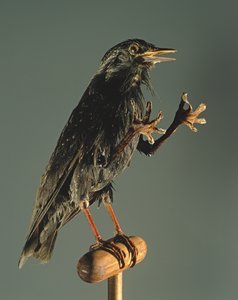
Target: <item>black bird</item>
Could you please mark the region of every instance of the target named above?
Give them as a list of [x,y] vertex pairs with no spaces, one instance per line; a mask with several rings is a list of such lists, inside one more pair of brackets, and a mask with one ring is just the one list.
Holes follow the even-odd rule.
[[[102,239],[91,217],[88,207],[96,201],[103,201],[107,208],[114,222],[117,234],[123,236],[123,233],[111,207],[112,195],[112,180],[127,167],[136,148],[148,155],[153,153],[159,146],[180,124],[185,123],[193,129],[193,123],[205,123],[196,117],[206,108],[201,108],[192,113],[191,105],[187,110],[183,109],[183,102],[180,107],[171,126],[163,136],[154,143],[150,133],[157,130],[155,126],[161,118],[161,114],[153,121],[149,121],[151,107],[149,103],[146,112],[141,88],[142,84],[150,88],[149,71],[154,64],[174,60],[173,58],[162,57],[157,55],[176,52],[175,50],[160,48],[139,39],[131,39],[118,44],[105,53],[98,70],[89,84],[79,103],[72,113],[58,140],[57,144],[44,173],[37,193],[28,236],[19,261],[19,268],[21,268],[28,258],[32,256],[46,263],[50,259],[58,232],[68,221],[81,211],[83,211],[90,223],[98,244],[102,243]],[[142,139],[143,134],[148,137],[150,141]]]

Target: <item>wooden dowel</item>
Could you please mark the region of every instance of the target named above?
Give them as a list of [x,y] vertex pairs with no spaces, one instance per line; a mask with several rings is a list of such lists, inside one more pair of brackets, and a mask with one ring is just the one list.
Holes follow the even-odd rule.
[[108,279],[108,300],[122,300],[122,285],[123,287],[122,278],[122,272],[119,273],[109,278]]
[[[117,258],[112,254],[104,250],[99,248],[95,250],[90,251],[80,258],[78,262],[77,269],[78,274],[82,280],[90,283],[94,283],[99,282],[114,276],[122,272],[130,267],[131,263],[131,257],[126,246],[118,241],[115,245],[119,248],[125,253],[124,262],[125,264],[123,268],[120,268]],[[141,262],[146,256],[147,248],[145,241],[141,238],[137,236],[131,236],[130,239],[132,243],[133,243],[137,250],[136,264]]]

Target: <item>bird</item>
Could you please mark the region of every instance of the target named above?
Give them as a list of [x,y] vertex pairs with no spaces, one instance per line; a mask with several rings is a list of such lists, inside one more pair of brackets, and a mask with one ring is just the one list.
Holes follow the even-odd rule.
[[[147,155],[151,155],[176,129],[180,124],[186,124],[192,129],[194,123],[204,124],[204,119],[198,119],[199,114],[205,109],[205,104],[194,112],[185,94],[171,126],[167,131],[159,130],[156,126],[162,117],[161,113],[153,120],[149,121],[151,110],[151,101],[146,104],[142,90],[143,85],[151,90],[150,71],[155,64],[176,60],[162,55],[169,53],[176,53],[175,49],[158,47],[141,39],[129,39],[114,46],[106,52],[102,58],[96,73],[92,78],[81,99],[70,116],[60,136],[43,175],[35,199],[29,231],[20,258],[18,265],[21,269],[29,257],[33,257],[45,263],[50,260],[59,230],[75,216],[82,211],[90,224],[98,245],[103,245],[103,241],[89,210],[89,206],[96,202],[104,203],[111,217],[115,227],[117,237],[121,237],[130,249],[133,245],[123,232],[112,208],[113,194],[113,180],[129,166],[133,153],[137,150]],[[121,261],[121,253],[116,247],[107,244],[105,248],[114,252]],[[155,130],[162,135],[158,140],[154,141],[152,134]],[[189,105],[188,110],[182,107],[186,101]]]

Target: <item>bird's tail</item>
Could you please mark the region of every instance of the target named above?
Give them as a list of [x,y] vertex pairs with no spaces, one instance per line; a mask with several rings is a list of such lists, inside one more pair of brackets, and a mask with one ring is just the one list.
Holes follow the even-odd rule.
[[27,240],[20,257],[18,265],[19,269],[21,269],[29,257],[33,256],[37,259],[41,260],[42,263],[46,263],[50,260],[54,246],[57,235],[57,230],[54,230],[43,242],[39,240],[39,236],[37,231],[34,232],[32,236],[28,239]]

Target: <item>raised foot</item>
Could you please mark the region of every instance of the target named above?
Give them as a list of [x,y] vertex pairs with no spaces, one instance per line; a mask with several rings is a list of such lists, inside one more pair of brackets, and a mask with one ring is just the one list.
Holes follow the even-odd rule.
[[192,105],[189,103],[188,99],[188,95],[187,93],[183,93],[181,97],[181,101],[177,112],[176,113],[175,118],[175,122],[177,122],[179,126],[180,124],[184,124],[190,128],[193,132],[197,132],[198,131],[194,124],[206,124],[206,119],[204,118],[199,118],[199,116],[202,112],[206,110],[206,104],[202,103],[193,111]]
[[166,131],[165,129],[159,128],[156,127],[163,117],[162,111],[161,113],[160,111],[156,118],[150,121],[149,120],[151,114],[152,108],[152,104],[151,102],[147,102],[146,111],[145,115],[142,120],[139,120],[135,115],[135,118],[132,126],[132,130],[133,130],[137,133],[139,133],[145,136],[150,144],[154,144],[154,139],[152,135],[153,132],[156,132],[160,134],[164,134]]

